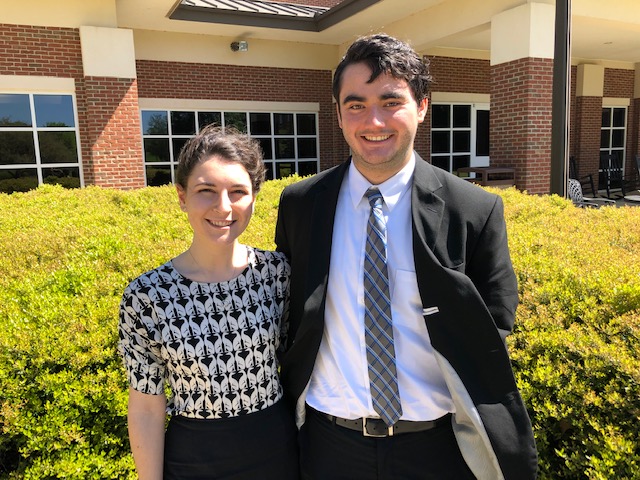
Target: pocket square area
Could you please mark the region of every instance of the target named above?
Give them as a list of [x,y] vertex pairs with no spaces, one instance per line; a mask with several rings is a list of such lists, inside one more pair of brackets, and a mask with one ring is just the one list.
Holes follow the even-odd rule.
[[423,315],[432,315],[439,312],[439,308],[436,306],[432,306],[434,307],[430,307],[423,309]]

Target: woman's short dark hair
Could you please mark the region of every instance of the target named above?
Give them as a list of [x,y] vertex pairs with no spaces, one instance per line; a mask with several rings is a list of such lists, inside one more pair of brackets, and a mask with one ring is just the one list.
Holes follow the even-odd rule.
[[209,125],[201,130],[196,136],[188,140],[180,151],[176,173],[176,183],[186,190],[188,180],[194,168],[199,164],[213,156],[217,157],[225,161],[242,165],[247,172],[250,178],[254,195],[258,193],[265,179],[266,169],[264,165],[262,151],[258,142],[247,135],[232,127],[222,127],[214,125]]
[[351,64],[364,63],[371,69],[371,76],[368,83],[374,82],[381,73],[389,74],[398,79],[404,79],[408,84],[413,94],[414,98],[418,103],[428,96],[429,88],[432,78],[429,72],[429,63],[427,59],[420,57],[410,45],[386,34],[374,34],[357,39],[349,48],[336,69],[333,80],[333,94],[336,101],[340,102],[339,96],[344,69]]

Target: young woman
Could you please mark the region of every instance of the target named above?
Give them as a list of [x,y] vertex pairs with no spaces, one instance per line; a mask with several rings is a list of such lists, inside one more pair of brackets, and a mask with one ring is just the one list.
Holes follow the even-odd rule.
[[[130,442],[140,480],[182,479],[298,479],[296,430],[291,413],[283,406],[276,354],[286,332],[290,268],[283,254],[261,250],[240,244],[237,239],[250,222],[256,197],[265,176],[260,147],[245,134],[208,126],[185,145],[180,154],[176,175],[176,188],[181,209],[186,213],[194,233],[190,248],[175,258],[135,279],[125,290],[121,304],[119,328],[119,347],[130,382],[128,415]],[[166,412],[171,417],[165,432]]]

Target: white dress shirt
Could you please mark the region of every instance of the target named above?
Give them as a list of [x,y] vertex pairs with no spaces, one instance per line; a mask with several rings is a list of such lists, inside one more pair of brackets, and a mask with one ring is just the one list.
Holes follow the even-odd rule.
[[[372,405],[369,382],[364,331],[364,292],[363,281],[366,228],[370,207],[365,192],[371,185],[351,163],[340,190],[335,216],[325,316],[324,334],[307,392],[306,401],[312,408],[343,418],[377,417]],[[395,351],[403,420],[432,420],[454,411],[452,400],[434,356],[424,319],[416,278],[412,244],[411,209],[411,186],[416,159],[414,155],[408,165],[394,176],[378,186],[384,199],[383,211],[387,222],[387,251]]]

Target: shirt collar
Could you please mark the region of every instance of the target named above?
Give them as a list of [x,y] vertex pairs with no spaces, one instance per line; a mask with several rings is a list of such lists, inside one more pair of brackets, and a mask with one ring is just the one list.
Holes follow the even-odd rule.
[[[411,183],[415,166],[415,152],[413,152],[409,161],[399,172],[381,184],[377,185],[382,195],[388,211],[392,211],[403,193],[408,190]],[[364,197],[367,190],[373,186],[358,170],[352,161],[350,164],[348,174],[348,184],[354,209],[357,208],[361,201],[368,202]]]

